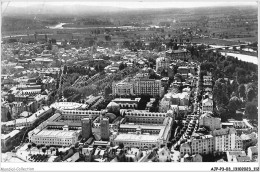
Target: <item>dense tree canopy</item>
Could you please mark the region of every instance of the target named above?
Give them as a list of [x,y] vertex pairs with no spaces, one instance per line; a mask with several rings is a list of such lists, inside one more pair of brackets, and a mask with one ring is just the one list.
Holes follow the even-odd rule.
[[63,94],[65,98],[67,98],[74,95],[80,93],[77,91],[79,90],[73,87],[68,87],[64,89]]
[[236,111],[237,110],[241,108],[241,104],[242,104],[241,100],[237,97],[232,97],[229,102],[228,104],[228,108],[231,113],[235,113]]
[[248,101],[252,101],[254,97],[255,98],[256,97],[256,93],[255,93],[254,89],[250,88],[247,93],[247,99]]
[[245,112],[249,119],[256,120],[258,119],[258,112],[256,104],[252,103],[253,102],[248,102],[246,105]]
[[228,104],[228,92],[226,84],[221,80],[217,80],[213,88],[213,97],[218,106],[220,105],[224,105]]
[[245,85],[244,84],[240,84],[238,88],[239,96],[243,98],[244,100],[246,98],[246,94],[245,90],[246,92]]

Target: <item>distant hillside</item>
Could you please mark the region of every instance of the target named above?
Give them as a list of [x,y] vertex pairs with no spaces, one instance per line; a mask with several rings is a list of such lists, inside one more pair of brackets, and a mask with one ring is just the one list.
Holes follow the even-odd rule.
[[95,6],[77,5],[67,5],[63,6],[45,5],[32,5],[34,6],[22,7],[15,7],[11,6],[7,7],[3,15],[4,16],[8,16],[27,15],[33,15],[37,14],[37,15],[41,14],[54,15],[54,14],[67,16],[68,15],[79,15],[86,14],[93,15],[103,13],[110,13],[127,11],[128,9],[123,8],[99,6]]

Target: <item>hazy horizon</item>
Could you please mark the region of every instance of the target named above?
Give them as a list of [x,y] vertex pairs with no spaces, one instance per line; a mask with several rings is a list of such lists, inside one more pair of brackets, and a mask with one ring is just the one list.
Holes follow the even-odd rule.
[[131,0],[133,1],[126,0],[128,1],[111,1],[107,0],[91,1],[67,1],[69,0],[62,1],[58,1],[56,0],[55,2],[47,0],[47,1],[36,2],[34,1],[24,1],[20,0],[22,1],[10,2],[3,2],[2,7],[3,8],[5,9],[9,7],[24,7],[35,6],[40,5],[43,9],[45,5],[56,6],[77,5],[93,6],[102,7],[114,7],[119,8],[138,9],[142,9],[144,8],[149,9],[176,8],[184,8],[205,7],[212,7],[216,6],[220,7],[231,6],[257,6],[257,4],[255,0],[250,0],[246,2],[245,2],[241,0],[236,1],[232,0],[230,1],[226,0],[226,1],[221,0],[216,2],[216,1],[197,0],[193,1],[189,0],[182,0],[162,1],[158,2],[158,1],[145,0],[141,1]]

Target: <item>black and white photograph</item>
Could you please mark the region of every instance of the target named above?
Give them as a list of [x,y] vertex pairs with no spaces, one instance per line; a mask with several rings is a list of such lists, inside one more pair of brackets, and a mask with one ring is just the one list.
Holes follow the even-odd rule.
[[253,0],[161,0],[88,0],[84,1],[62,0],[26,0],[16,1],[1,0],[1,172],[16,171],[151,171],[259,171],[258,146],[258,17],[259,1]]

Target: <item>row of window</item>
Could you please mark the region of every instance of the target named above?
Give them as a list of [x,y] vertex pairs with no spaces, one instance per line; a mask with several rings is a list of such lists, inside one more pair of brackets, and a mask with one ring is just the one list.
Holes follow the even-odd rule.
[[[155,144],[153,143],[154,144],[150,143],[145,143],[131,142],[125,142],[124,144],[126,145],[139,146],[139,145],[144,146],[150,147]],[[117,145],[121,142],[115,142],[116,146]]]
[[163,117],[162,119],[160,119],[156,118],[158,119],[150,118],[128,118],[128,122],[143,122],[141,121],[146,122],[150,122],[154,123],[152,122],[156,123],[158,122],[162,123],[164,121]]
[[[151,130],[147,129],[143,129],[141,130],[145,133],[158,133],[161,131],[159,130]],[[136,130],[136,129],[122,128],[120,128],[120,131],[125,132],[135,132]]]
[[192,151],[193,152],[197,152],[200,151],[198,152],[205,151],[213,151],[214,149],[214,147],[209,148],[211,147],[207,148],[209,149],[202,149],[196,148],[198,149],[193,148]]
[[147,116],[152,117],[166,117],[166,114],[139,114],[133,113],[129,112],[131,113],[126,112],[126,116],[144,116],[149,117]]
[[160,89],[159,85],[158,87],[148,86],[150,87],[145,86],[141,86],[141,87],[135,89],[135,91],[144,90],[149,90],[147,89],[152,90],[156,90]]
[[36,144],[44,144],[57,145],[69,145],[72,143],[70,142],[66,142],[68,143],[62,142],[55,142],[41,141],[35,141]]
[[101,112],[99,111],[62,111],[63,114],[77,114],[90,115],[90,114],[97,115],[101,114]]
[[67,139],[63,140],[65,139],[50,138],[45,138],[47,137],[43,138],[36,137],[36,138],[33,139],[35,140],[48,141],[67,141],[65,142],[69,141],[73,141],[71,139]]
[[129,93],[133,91],[129,90],[121,90],[119,89],[114,92],[119,93]]
[[119,103],[118,102],[119,106],[126,107],[134,107],[138,105],[136,104],[125,104]]

